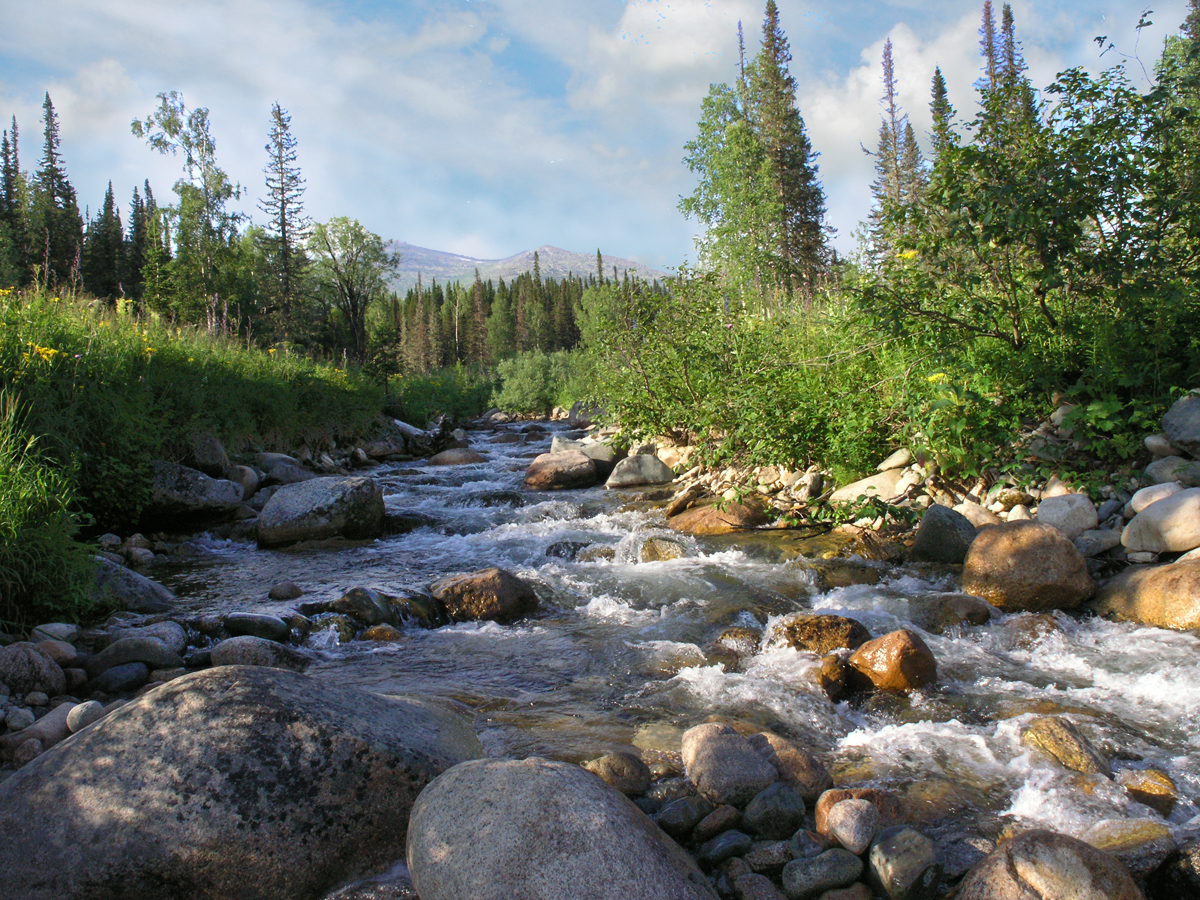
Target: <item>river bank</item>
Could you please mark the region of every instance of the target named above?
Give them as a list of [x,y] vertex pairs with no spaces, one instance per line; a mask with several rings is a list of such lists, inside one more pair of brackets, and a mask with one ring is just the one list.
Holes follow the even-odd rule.
[[[143,662],[146,678],[169,678],[127,705],[144,734],[167,701],[222,670],[198,667],[224,641],[244,649],[270,616],[283,623],[277,655],[305,668],[304,690],[316,702],[329,685],[384,696],[417,695],[468,722],[489,759],[542,757],[572,764],[632,752],[650,774],[632,793],[637,806],[692,855],[702,876],[732,896],[769,896],[762,880],[789,896],[807,896],[790,864],[840,849],[861,862],[851,881],[871,880],[873,843],[857,855],[817,821],[824,788],[869,789],[882,824],[903,823],[923,839],[905,836],[904,847],[935,847],[936,877],[920,889],[939,894],[959,883],[969,865],[1017,834],[1040,828],[1118,848],[1155,896],[1184,896],[1162,892],[1146,861],[1170,865],[1174,845],[1193,846],[1198,797],[1195,701],[1200,679],[1195,635],[1059,611],[1007,611],[962,599],[962,571],[953,564],[865,558],[852,536],[777,529],[699,536],[672,529],[663,507],[688,484],[538,493],[522,487],[530,466],[553,442],[580,439],[563,423],[492,423],[465,434],[479,459],[435,466],[432,457],[364,466],[345,478],[365,474],[378,484],[386,518],[409,532],[368,540],[323,539],[280,549],[250,544],[248,525],[230,525],[194,538],[152,541],[143,571],[171,589],[170,610],[145,618],[120,617],[70,645],[95,659],[122,639],[119,629],[146,627],[184,637],[175,672]],[[711,736],[731,754],[764,733],[783,739],[816,778],[800,791],[794,768],[775,761],[771,782],[789,784],[805,806],[800,825],[784,841],[748,811],[754,796],[715,794],[685,736],[706,723],[733,728]],[[820,677],[827,657],[852,658],[850,644],[902,632],[914,635],[932,656],[937,674],[913,691],[871,690],[831,698]],[[437,627],[434,585],[449,575],[493,566],[507,570],[537,597],[537,609],[504,623],[468,620]],[[29,793],[26,771],[50,771],[106,727],[103,720],[58,743],[0,785],[6,804]],[[300,896],[324,897],[337,881],[389,868],[360,861],[332,879],[323,868]],[[489,770],[471,776],[511,784],[558,776],[554,769],[524,774]],[[373,615],[354,588],[372,589],[386,604]],[[219,734],[226,723],[218,712],[191,723]],[[392,831],[386,842],[400,861],[405,844]],[[398,870],[386,889],[400,897],[405,875]],[[271,818],[270,808],[254,808],[248,821]],[[1092,759],[1094,771],[1078,771],[1078,758]],[[48,696],[38,723],[55,714]],[[548,867],[573,871],[550,853]],[[556,818],[560,834],[579,826]],[[624,769],[596,764],[615,779]],[[1078,752],[1050,753],[1065,741]]]

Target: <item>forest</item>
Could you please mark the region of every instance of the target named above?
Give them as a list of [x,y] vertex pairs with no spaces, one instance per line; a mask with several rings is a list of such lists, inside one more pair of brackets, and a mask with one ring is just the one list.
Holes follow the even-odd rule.
[[[712,84],[682,158],[697,182],[678,210],[700,225],[696,261],[664,285],[607,275],[601,268],[556,281],[533,270],[510,281],[415,285],[402,296],[389,287],[396,261],[382,238],[348,216],[315,223],[304,213],[305,184],[288,112],[277,102],[269,112],[257,222],[231,208],[249,189],[231,182],[218,160],[209,111],[168,90],[130,130],[147,148],[182,163],[169,202],[144,181],[123,212],[110,186],[95,213],[82,214],[61,150],[57,112],[44,96],[40,157],[30,173],[15,118],[0,138],[0,388],[2,392],[0,515],[10,549],[35,532],[51,557],[81,527],[135,521],[148,462],[190,429],[207,428],[237,447],[350,437],[382,408],[420,424],[440,411],[465,419],[493,404],[536,415],[580,399],[603,407],[628,438],[665,436],[694,445],[706,462],[819,464],[846,478],[868,470],[884,445],[907,444],[958,475],[1048,467],[1084,473],[1130,464],[1152,424],[1177,396],[1200,383],[1200,0],[1191,0],[1187,19],[1148,65],[1099,37],[1100,74],[1074,67],[1039,89],[1030,80],[1011,6],[982,3],[979,75],[970,109],[954,110],[940,69],[929,85],[932,133],[919,137],[897,98],[897,73],[906,63],[883,47],[879,133],[864,138],[874,160],[873,205],[849,257],[832,250],[818,163],[798,107],[789,46],[774,0],[768,0],[757,50],[738,27],[739,57],[728,84]],[[1072,442],[1059,448],[1029,434],[1063,400],[1071,403]],[[0,581],[21,568],[0,560]]]

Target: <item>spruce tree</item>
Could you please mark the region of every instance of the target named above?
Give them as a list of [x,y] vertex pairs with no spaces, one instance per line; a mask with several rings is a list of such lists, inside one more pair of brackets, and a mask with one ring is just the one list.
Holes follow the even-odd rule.
[[954,111],[949,101],[945,81],[939,67],[935,67],[935,72],[932,80],[930,109],[933,123],[932,141],[934,152],[935,160],[944,148],[952,145],[956,139],[952,129],[952,122]]
[[819,182],[813,153],[795,100],[796,84],[789,70],[791,58],[789,43],[781,27],[775,0],[767,0],[763,29],[762,48],[753,65],[750,80],[750,118],[768,161],[779,212],[771,239],[775,266],[774,281],[789,292],[799,291],[809,295],[827,258],[824,227],[825,199]]
[[29,276],[27,221],[27,212],[25,208],[25,187],[19,161],[19,134],[15,116],[11,126],[11,134],[6,130],[0,140],[0,285],[9,286],[24,284]]
[[70,286],[78,276],[83,234],[83,221],[77,206],[76,194],[67,177],[62,163],[58,121],[50,96],[46,92],[43,105],[44,125],[43,157],[33,183],[33,207],[30,237],[35,264],[41,266],[41,280],[45,285]]
[[1200,44],[1200,0],[1189,0],[1188,9],[1188,13],[1182,28],[1183,36],[1194,44]]
[[895,241],[906,233],[906,212],[921,200],[925,177],[922,157],[915,133],[897,98],[895,69],[892,44],[889,38],[885,43],[882,59],[884,93],[881,100],[882,114],[879,143],[875,156],[876,177],[871,187],[874,200],[870,220],[871,255],[876,263],[892,252]]
[[146,203],[135,186],[130,204],[130,211],[126,242],[125,265],[122,281],[125,295],[135,301],[141,301],[143,296],[143,269],[146,263],[147,257],[149,235]]
[[302,244],[311,229],[311,221],[304,215],[303,202],[304,182],[297,164],[296,140],[290,131],[290,115],[277,101],[272,107],[268,143],[265,148],[269,159],[265,169],[267,197],[259,202],[259,208],[269,217],[264,233],[263,246],[270,276],[267,293],[271,306],[278,311],[285,338],[291,338],[293,310],[301,290],[307,259],[302,250]]
[[99,298],[113,300],[123,293],[121,278],[124,267],[124,236],[122,223],[114,199],[111,180],[106,192],[101,211],[89,225],[84,244],[82,272],[84,287]]
[[999,65],[998,52],[996,44],[996,24],[991,0],[984,0],[981,26],[979,32],[981,39],[981,50],[984,61],[984,74],[980,89],[987,91],[995,89],[997,85],[999,73]]

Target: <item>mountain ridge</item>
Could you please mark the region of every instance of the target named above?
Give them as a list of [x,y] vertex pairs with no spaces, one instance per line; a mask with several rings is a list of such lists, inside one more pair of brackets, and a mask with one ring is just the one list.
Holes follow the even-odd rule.
[[[502,278],[509,280],[532,269],[534,252],[538,254],[540,272],[544,278],[562,279],[569,274],[584,275],[596,272],[596,254],[577,253],[548,245],[500,259],[482,259],[417,246],[401,241],[390,241],[386,249],[400,255],[400,265],[392,280],[393,289],[402,292],[415,285],[419,274],[424,284],[435,278],[442,283],[458,281],[465,284],[473,283],[476,267],[484,280]],[[628,271],[648,280],[669,278],[667,272],[620,257],[603,255],[605,275],[611,277],[614,265],[620,278]]]

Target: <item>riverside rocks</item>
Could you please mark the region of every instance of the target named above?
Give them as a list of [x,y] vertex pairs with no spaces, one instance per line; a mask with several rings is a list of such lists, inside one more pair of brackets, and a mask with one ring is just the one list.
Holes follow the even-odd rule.
[[859,647],[850,658],[849,665],[867,679],[876,690],[905,693],[923,688],[937,681],[936,660],[926,644],[916,633],[908,630],[899,630],[867,642]]
[[645,793],[651,782],[651,774],[649,769],[641,759],[633,753],[624,751],[608,754],[586,763],[583,767],[597,776],[623,794],[636,796]]
[[546,491],[551,490],[571,490],[594,486],[598,481],[598,474],[595,461],[580,451],[573,450],[560,453],[548,453],[537,456],[527,470],[524,480],[524,486],[530,490]]
[[759,754],[747,739],[728,726],[712,723],[692,727],[682,737],[682,757],[688,779],[704,797],[718,804],[744,805],[780,778],[777,769]]
[[479,760],[456,765],[429,785],[414,805],[409,823],[408,864],[414,885],[422,900],[510,900],[514,898],[569,900],[585,896],[593,900],[716,900],[716,894],[688,856],[626,798],[592,774],[569,764],[534,758],[517,761]]
[[781,782],[776,782],[763,790],[750,801],[742,816],[743,825],[762,839],[781,840],[789,838],[803,826],[806,808],[803,798],[790,786]]
[[842,848],[834,848],[812,858],[793,860],[784,867],[782,875],[784,890],[789,900],[807,900],[821,896],[825,891],[853,884],[863,872],[863,862],[859,857]]
[[881,817],[877,808],[869,800],[855,799],[847,799],[834,804],[826,814],[826,829],[829,835],[845,848],[856,855],[860,855],[868,848],[878,832],[881,825]]
[[507,624],[531,614],[538,608],[538,597],[528,583],[503,569],[493,567],[479,571],[441,579],[430,586],[430,593],[441,603],[453,621],[491,620],[501,624]]
[[909,470],[902,468],[894,468],[852,483],[836,490],[830,497],[830,503],[854,503],[861,496],[890,499],[902,494],[906,486],[916,483],[917,479]]
[[1136,514],[1123,531],[1121,541],[1129,552],[1181,552],[1200,547],[1200,487],[1177,492],[1151,503]]
[[754,529],[766,523],[767,519],[766,512],[761,503],[753,499],[748,499],[742,503],[728,502],[720,505],[714,504],[695,506],[668,519],[667,526],[676,532],[698,535],[718,535]]
[[65,678],[62,668],[48,655],[35,644],[28,642],[18,642],[0,648],[0,684],[5,684],[14,692],[20,694],[41,691],[49,695],[61,695],[65,690]]
[[785,644],[793,649],[824,655],[840,649],[854,650],[871,639],[871,635],[867,628],[857,621],[846,617],[830,614],[793,613],[780,620],[775,633]]
[[1022,834],[993,852],[967,874],[956,896],[956,900],[1058,900],[1069,897],[1073,900],[1143,900],[1143,896],[1124,865],[1112,856],[1074,838],[1036,829]]
[[815,802],[822,793],[832,787],[833,782],[826,769],[813,754],[798,744],[772,733],[766,732],[752,735],[748,739],[749,743],[761,756],[775,767],[781,781],[793,787],[805,802]]
[[1178,847],[1170,827],[1161,821],[1150,819],[1110,819],[1095,823],[1082,836],[1082,840],[1101,850],[1108,852],[1125,864],[1135,878],[1144,878],[1160,866]]
[[244,498],[242,485],[227,480],[212,478],[197,470],[163,460],[155,460],[152,464],[153,470],[150,499],[142,514],[149,520],[213,516],[231,513],[238,508]]
[[954,564],[962,563],[976,535],[976,528],[965,516],[946,506],[934,504],[924,513],[912,547],[912,556],[914,560]]
[[869,880],[880,893],[891,900],[914,900],[932,896],[942,873],[938,860],[938,849],[934,842],[910,827],[895,826],[881,831],[872,843],[868,859]]
[[382,490],[373,479],[362,477],[322,477],[282,487],[271,496],[258,519],[257,536],[260,546],[275,547],[304,541],[341,537],[352,539],[369,539],[378,537],[382,529],[384,510]]
[[1176,456],[1171,456],[1156,460],[1146,468],[1145,475],[1153,482],[1158,484],[1176,482],[1190,486],[1200,486],[1200,462],[1195,461]]
[[1129,568],[1104,586],[1089,607],[1099,615],[1110,617],[1120,621],[1132,621],[1151,626],[1179,630],[1200,629],[1200,558],[1162,566]]
[[427,461],[427,465],[438,466],[471,465],[487,462],[487,457],[476,451],[465,448],[452,448],[438,452]]
[[183,660],[160,639],[150,636],[131,636],[117,640],[89,659],[84,666],[89,675],[94,677],[115,667],[136,662],[144,663],[151,669],[179,668],[183,666]]
[[250,666],[301,671],[311,662],[310,657],[293,648],[275,641],[249,635],[240,635],[221,641],[211,648],[210,657],[213,666]]
[[1055,527],[1071,540],[1087,531],[1097,529],[1099,522],[1096,507],[1085,494],[1068,494],[1060,496],[1044,499],[1039,506],[1036,521]]
[[1091,744],[1074,723],[1060,716],[1045,716],[1035,720],[1021,735],[1021,741],[1044,752],[1066,768],[1085,774],[1100,774],[1111,778],[1111,770],[1108,762]]
[[96,557],[96,579],[90,591],[91,599],[96,602],[107,602],[130,611],[147,613],[164,612],[171,608],[175,600],[175,594],[162,585],[127,568],[102,557]]
[[1075,608],[1093,595],[1095,587],[1082,554],[1064,534],[1054,527],[1039,522],[1010,522],[983,530],[971,546],[964,563],[963,588],[965,592],[981,597],[1004,612]]
[[1172,445],[1187,451],[1195,458],[1200,459],[1200,395],[1194,392],[1175,402],[1162,419],[1163,432]]
[[663,462],[651,454],[635,454],[617,462],[604,484],[607,489],[614,489],[644,485],[669,483],[675,479],[674,472]]
[[[452,765],[483,754],[470,726],[442,708],[412,698],[385,698],[279,670],[233,667],[178,678],[111,713],[102,722],[54,748],[0,784],[0,860],[5,895],[13,900],[98,900],[121,897],[155,897],[163,900],[317,898],[345,879],[386,869],[405,852],[407,813],[417,794],[432,778]],[[117,765],[114,760],[155,760],[155,764]]]

